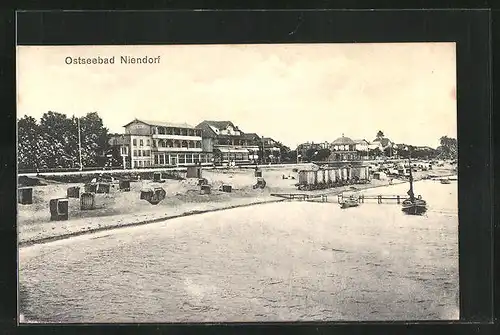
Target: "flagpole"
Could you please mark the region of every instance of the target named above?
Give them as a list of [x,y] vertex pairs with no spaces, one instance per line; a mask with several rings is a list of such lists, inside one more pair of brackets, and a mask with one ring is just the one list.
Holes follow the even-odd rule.
[[80,171],[84,170],[83,169],[81,153],[81,136],[80,123],[80,119],[78,116],[77,120],[78,126],[78,137],[79,153],[79,157]]

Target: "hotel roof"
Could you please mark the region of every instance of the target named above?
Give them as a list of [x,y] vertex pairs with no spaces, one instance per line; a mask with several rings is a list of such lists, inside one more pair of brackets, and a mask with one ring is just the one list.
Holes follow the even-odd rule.
[[138,119],[137,118],[122,127],[126,127],[131,124],[135,122],[139,122],[152,126],[170,127],[179,128],[192,128],[192,129],[196,128],[186,123],[174,123],[170,122],[154,121],[150,120]]

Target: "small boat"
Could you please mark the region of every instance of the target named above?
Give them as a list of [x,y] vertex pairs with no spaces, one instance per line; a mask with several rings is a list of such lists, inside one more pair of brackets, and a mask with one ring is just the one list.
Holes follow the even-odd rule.
[[408,198],[402,202],[402,211],[409,215],[420,215],[426,212],[427,210],[427,204],[425,200],[421,199],[413,199]]
[[451,183],[449,179],[441,179],[440,182],[442,184],[450,184]]
[[342,202],[340,207],[343,209],[354,207],[360,206],[359,205],[359,199],[357,199],[353,197],[349,197],[349,198],[345,200]]
[[[412,173],[410,168],[410,173],[409,178],[410,188],[408,192],[409,198],[405,199],[402,203],[402,210],[405,214],[412,215],[421,215],[427,211],[427,204],[425,200],[423,200],[421,196],[415,197],[413,189],[413,178]],[[410,159],[409,157],[411,167],[411,156]]]

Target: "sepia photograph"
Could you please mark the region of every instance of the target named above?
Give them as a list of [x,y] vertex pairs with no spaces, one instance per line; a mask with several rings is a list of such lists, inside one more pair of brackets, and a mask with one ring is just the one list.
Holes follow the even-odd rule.
[[18,46],[16,50],[17,102],[17,180],[18,308],[20,323],[186,323],[317,321],[408,321],[459,320],[458,179],[456,44],[423,43],[327,43],[267,44]]

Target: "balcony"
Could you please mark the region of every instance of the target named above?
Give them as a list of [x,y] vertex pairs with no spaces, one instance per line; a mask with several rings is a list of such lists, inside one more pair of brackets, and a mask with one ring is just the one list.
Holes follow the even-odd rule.
[[191,136],[183,135],[163,134],[153,134],[152,137],[153,139],[176,140],[196,141],[201,141],[203,137],[199,136]]
[[152,128],[152,133],[153,137],[159,135],[158,139],[159,138],[174,138],[178,139],[181,138],[183,139],[192,137],[195,138],[202,138],[202,131],[199,129],[184,128],[170,127],[163,127],[159,126]]
[[190,147],[156,147],[152,149],[152,151],[157,152],[202,152],[203,150],[202,148]]
[[259,150],[263,147],[251,144],[253,145],[235,145],[219,144],[215,144],[214,146],[214,150],[216,148],[227,148],[232,149],[230,148],[239,149],[243,149],[250,150],[254,151]]

